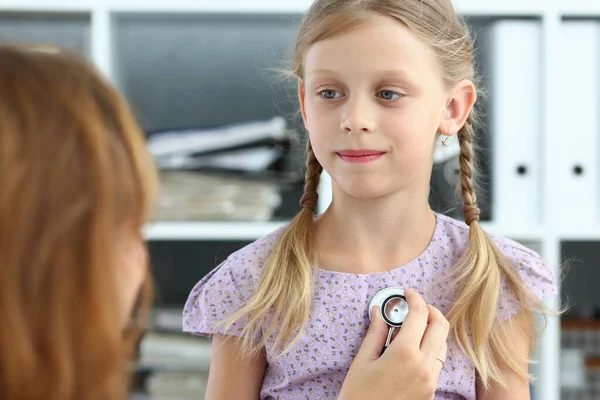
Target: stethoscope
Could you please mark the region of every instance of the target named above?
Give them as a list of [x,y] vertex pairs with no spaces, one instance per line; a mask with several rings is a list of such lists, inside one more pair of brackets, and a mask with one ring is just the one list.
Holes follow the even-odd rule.
[[375,305],[379,306],[381,316],[389,327],[387,339],[383,348],[381,354],[385,351],[390,344],[394,330],[401,327],[408,313],[408,304],[404,295],[404,289],[400,287],[388,287],[378,292],[373,298],[370,303],[368,312],[369,314],[369,319],[372,320],[371,311],[372,307]]

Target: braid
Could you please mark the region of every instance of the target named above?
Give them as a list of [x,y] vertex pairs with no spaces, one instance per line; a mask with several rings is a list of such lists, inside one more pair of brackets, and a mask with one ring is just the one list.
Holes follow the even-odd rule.
[[223,321],[222,326],[228,331],[240,318],[244,317],[244,329],[242,333],[242,355],[256,355],[265,345],[265,338],[273,337],[272,347],[281,355],[291,348],[298,339],[309,320],[312,301],[313,285],[312,266],[313,260],[313,213],[317,206],[318,197],[317,190],[323,168],[315,157],[310,141],[307,141],[306,181],[303,195],[300,201],[301,210],[288,225],[270,254],[263,267],[256,291],[246,304],[235,314]]
[[472,115],[469,115],[463,128],[459,130],[458,135],[460,150],[459,162],[461,177],[461,189],[463,201],[463,213],[465,221],[468,225],[475,221],[479,221],[480,215],[480,210],[477,204],[477,199],[474,187],[474,157],[473,142],[474,132]]
[[476,114],[471,113],[458,135],[460,150],[459,158],[464,220],[470,226],[469,239],[465,251],[453,271],[453,286],[459,290],[447,317],[452,327],[453,336],[459,346],[473,362],[483,385],[487,388],[493,380],[505,386],[506,382],[499,365],[504,365],[523,378],[528,378],[527,369],[522,367],[521,361],[507,351],[508,338],[506,329],[497,323],[497,311],[500,297],[501,280],[505,279],[507,284],[514,290],[513,298],[523,310],[528,321],[532,321],[532,314],[528,306],[529,292],[496,245],[479,224],[480,214],[474,184],[474,127]]
[[305,180],[304,193],[300,201],[300,206],[304,209],[308,209],[312,211],[316,210],[318,199],[318,194],[317,190],[320,180],[320,175],[323,169],[315,155],[309,139],[307,145],[306,175]]

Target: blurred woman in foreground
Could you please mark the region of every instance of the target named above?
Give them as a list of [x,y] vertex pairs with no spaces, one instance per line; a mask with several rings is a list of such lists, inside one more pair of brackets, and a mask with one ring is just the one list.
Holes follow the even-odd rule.
[[142,230],[155,196],[156,174],[142,134],[122,97],[93,68],[76,56],[63,51],[19,48],[4,46],[0,48],[0,398],[6,400],[123,399],[127,395],[130,361],[141,330],[138,325],[150,300],[151,284]]

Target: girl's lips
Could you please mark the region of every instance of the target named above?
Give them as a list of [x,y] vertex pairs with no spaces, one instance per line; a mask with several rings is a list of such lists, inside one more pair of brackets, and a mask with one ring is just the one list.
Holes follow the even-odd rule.
[[344,161],[351,163],[366,163],[374,161],[380,158],[380,157],[386,153],[378,150],[371,150],[369,149],[365,150],[342,150],[335,153]]

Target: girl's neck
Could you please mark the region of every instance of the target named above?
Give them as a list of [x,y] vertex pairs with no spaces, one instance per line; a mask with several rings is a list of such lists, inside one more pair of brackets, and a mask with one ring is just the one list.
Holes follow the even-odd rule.
[[315,221],[315,262],[319,268],[351,273],[369,273],[380,272],[395,268],[408,262],[420,255],[430,243],[436,224],[436,218],[427,201],[427,195],[411,196],[401,193],[374,199],[360,199],[334,193],[334,200],[328,209]]

